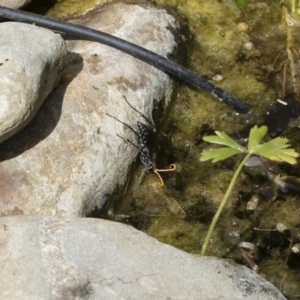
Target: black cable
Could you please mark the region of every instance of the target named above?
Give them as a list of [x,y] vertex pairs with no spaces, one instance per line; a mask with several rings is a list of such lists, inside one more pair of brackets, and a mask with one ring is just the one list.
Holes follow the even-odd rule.
[[119,50],[135,57],[167,73],[171,74],[180,79],[197,88],[200,88],[229,106],[239,113],[247,113],[251,110],[251,106],[209,82],[180,65],[166,58],[146,49],[124,40],[97,30],[78,25],[73,24],[23,11],[7,8],[0,5],[0,16],[9,19],[37,25],[46,28],[71,34],[72,35],[83,40],[87,40],[101,43]]

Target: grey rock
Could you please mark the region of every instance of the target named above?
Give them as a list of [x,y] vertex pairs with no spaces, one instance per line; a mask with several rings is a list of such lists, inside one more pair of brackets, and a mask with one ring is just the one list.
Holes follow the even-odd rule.
[[103,220],[33,216],[0,217],[0,261],[1,265],[0,280],[0,298],[12,300],[81,299],[99,300],[122,299],[140,300],[165,299],[213,300],[217,299],[278,300],[285,299],[279,291],[262,277],[249,269],[225,260],[208,257],[200,257],[188,254],[171,246],[163,244],[130,226]]
[[[24,130],[1,145],[0,162],[0,190],[1,202],[0,211],[1,215],[22,214],[42,214],[66,216],[82,216],[97,207],[101,207],[116,188],[126,184],[130,166],[137,156],[137,149],[120,139],[117,134],[134,142],[136,137],[130,130],[114,119],[107,116],[107,112],[135,128],[138,121],[146,121],[125,102],[123,95],[136,108],[150,118],[154,99],[159,100],[165,99],[166,105],[170,99],[172,91],[172,81],[166,74],[122,52],[100,44],[84,41],[74,41],[67,43],[70,53],[70,60],[59,84],[46,100],[35,118]],[[172,52],[176,45],[172,31],[177,29],[176,20],[163,9],[118,3],[106,6],[102,9],[88,13],[80,23],[115,35],[140,45],[165,56]]]
[[21,23],[13,22],[0,23],[0,88],[1,92],[0,97],[0,143],[13,135],[25,126],[32,119],[43,102],[59,80],[67,54],[67,49],[64,41],[60,36],[48,30]]
[[30,3],[31,2],[33,1],[31,0],[0,0],[0,5],[3,6],[11,8],[20,8]]

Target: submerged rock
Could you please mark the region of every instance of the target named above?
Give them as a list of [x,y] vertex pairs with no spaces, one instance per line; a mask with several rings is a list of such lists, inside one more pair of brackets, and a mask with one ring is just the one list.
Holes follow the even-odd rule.
[[188,254],[171,246],[163,244],[130,226],[105,220],[32,216],[16,216],[14,217],[1,217],[0,222],[0,260],[2,268],[0,275],[0,299],[7,299],[98,299],[195,299],[199,300],[216,299],[280,300],[285,299],[277,289],[258,274],[245,267],[237,265],[225,260],[209,257],[199,257]]
[[[1,145],[0,184],[1,207],[0,211],[1,215],[20,214],[44,214],[66,216],[77,216],[87,214],[97,206],[101,207],[117,187],[124,185],[127,181],[129,169],[137,154],[137,149],[117,136],[117,134],[134,142],[136,138],[131,130],[106,114],[109,113],[136,129],[137,121],[145,122],[140,115],[127,104],[123,97],[124,95],[132,106],[150,118],[154,99],[159,100],[165,99],[166,103],[170,100],[172,89],[172,81],[166,74],[128,55],[104,45],[86,41],[73,41],[68,43],[68,49],[71,53],[68,65],[58,86],[49,96],[33,121],[20,133]],[[172,52],[176,45],[173,32],[177,27],[176,20],[163,9],[118,3],[107,6],[100,10],[91,12],[76,22],[86,26],[98,29],[130,41],[165,56]]]
[[67,51],[65,43],[61,36],[48,30],[31,25],[14,22],[6,22],[0,24],[0,86],[1,93],[0,98],[0,142],[1,142],[12,136],[30,122],[45,99],[57,83],[60,77],[67,55]]

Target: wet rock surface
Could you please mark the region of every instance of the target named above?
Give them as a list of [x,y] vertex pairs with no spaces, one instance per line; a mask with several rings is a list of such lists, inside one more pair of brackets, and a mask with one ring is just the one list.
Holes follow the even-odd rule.
[[272,284],[268,283],[264,278],[245,267],[234,264],[228,261],[214,258],[193,256],[171,246],[163,244],[130,226],[102,220],[92,219],[64,218],[35,216],[17,216],[13,217],[1,217],[0,222],[0,258],[2,269],[0,276],[0,291],[1,299],[114,299],[196,299],[200,300],[215,299],[255,299],[278,300],[285,299]]
[[[2,203],[0,211],[1,215],[22,214],[42,214],[66,216],[81,216],[87,214],[96,207],[101,207],[117,187],[125,184],[130,166],[137,156],[137,150],[129,143],[125,143],[117,134],[136,143],[136,137],[130,129],[107,115],[109,113],[136,129],[137,121],[144,121],[141,116],[128,105],[122,96],[125,96],[133,107],[149,117],[152,111],[153,101],[164,99],[166,103],[170,100],[172,89],[171,79],[164,73],[124,53],[100,44],[81,41],[70,41],[67,46],[70,52],[68,64],[57,87],[48,97],[35,118],[23,131],[16,135],[1,146],[0,157],[1,195]],[[123,38],[163,55],[171,53],[176,45],[172,31],[177,27],[175,19],[167,14],[165,10],[135,5],[120,4],[108,5],[99,11],[94,11],[76,22]]]
[[20,130],[31,121],[45,99],[55,86],[59,80],[67,57],[67,49],[64,41],[61,36],[48,30],[31,25],[14,22],[6,22],[0,24],[0,86],[1,93],[0,98],[0,142],[10,137]]

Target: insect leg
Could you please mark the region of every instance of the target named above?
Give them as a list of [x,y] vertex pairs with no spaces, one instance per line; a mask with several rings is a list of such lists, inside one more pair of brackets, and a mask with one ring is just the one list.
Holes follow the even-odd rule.
[[141,184],[143,179],[144,179],[144,177],[147,172],[146,168],[143,168],[142,172],[139,178],[139,184]]
[[139,150],[139,147],[132,142],[128,139],[126,139],[122,137],[118,134],[117,135],[118,137],[122,139],[125,143],[129,143],[133,146]]

